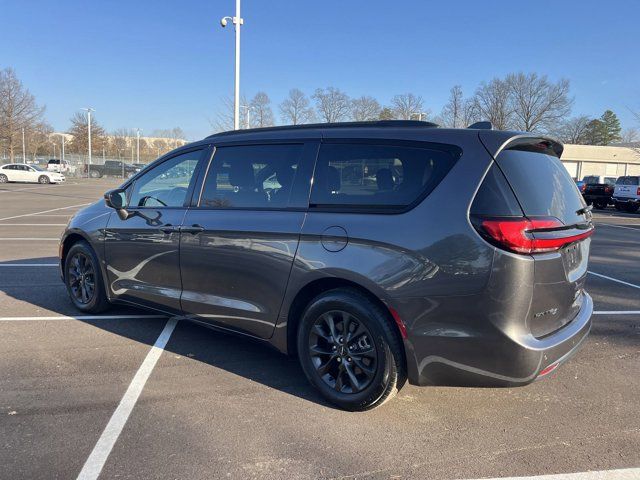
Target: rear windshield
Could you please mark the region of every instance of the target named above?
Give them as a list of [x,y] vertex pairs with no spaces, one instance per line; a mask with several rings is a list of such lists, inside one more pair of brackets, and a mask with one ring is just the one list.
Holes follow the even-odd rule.
[[640,185],[640,177],[636,176],[622,176],[624,177],[619,177],[616,182],[616,185]]
[[499,154],[497,161],[516,195],[525,215],[530,216],[551,216],[557,218],[567,225],[584,222],[584,215],[576,213],[586,206],[573,180],[558,158],[550,155],[521,150],[506,150]]

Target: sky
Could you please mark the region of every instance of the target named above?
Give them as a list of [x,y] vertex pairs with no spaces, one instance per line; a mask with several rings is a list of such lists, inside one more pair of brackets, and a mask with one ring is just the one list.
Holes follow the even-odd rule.
[[[447,100],[451,86],[461,85],[465,94],[471,96],[480,82],[512,72],[536,72],[552,79],[569,78],[574,102],[573,115],[599,116],[607,108],[619,115],[624,128],[640,126],[628,109],[640,110],[640,1],[575,0],[523,2],[496,1],[308,0],[242,0],[241,93],[249,98],[261,90],[269,94],[275,114],[290,88],[299,88],[309,95],[318,87],[336,86],[351,96],[372,95],[385,105],[396,94],[411,92],[422,96],[428,109],[437,114]],[[220,17],[234,15],[235,0],[88,1],[84,0],[0,0],[0,68],[12,67],[40,104],[46,105],[46,118],[58,132],[70,128],[69,118],[82,107],[93,106],[96,120],[107,129],[141,128],[144,132],[180,126],[192,141],[210,133],[222,98],[234,94],[234,28],[220,28]]]

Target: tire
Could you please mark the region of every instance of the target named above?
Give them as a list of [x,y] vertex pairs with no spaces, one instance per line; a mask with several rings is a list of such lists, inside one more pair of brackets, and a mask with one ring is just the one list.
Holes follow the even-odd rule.
[[[95,313],[99,313],[108,309],[110,305],[105,292],[104,283],[97,256],[88,243],[84,241],[79,241],[71,246],[65,258],[64,271],[64,281],[70,298],[75,307],[82,312]],[[79,273],[84,269],[82,275]],[[75,259],[79,259],[77,264]]]
[[639,207],[639,205],[630,203],[625,206],[625,211],[630,213],[634,213],[638,211]]
[[91,177],[89,178],[101,178],[102,176],[101,172],[100,172],[96,170],[90,170],[89,176]]
[[38,179],[38,183],[43,184],[49,184],[50,182],[50,181],[49,177],[45,175],[41,175]]
[[4,174],[0,174],[0,183],[8,183],[8,177]]
[[[299,359],[303,370],[308,379],[328,401],[341,408],[351,411],[363,411],[378,407],[393,397],[404,384],[407,378],[405,364],[404,350],[401,337],[383,309],[357,290],[347,289],[336,289],[321,294],[309,303],[299,324],[297,335],[297,347]],[[346,324],[351,333],[349,342],[342,334]]]
[[616,202],[615,202],[614,206],[617,211],[622,211],[623,209],[623,207],[620,203]]

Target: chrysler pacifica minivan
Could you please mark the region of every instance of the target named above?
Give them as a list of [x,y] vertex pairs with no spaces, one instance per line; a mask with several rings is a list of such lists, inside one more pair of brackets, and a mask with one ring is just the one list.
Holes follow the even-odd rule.
[[509,386],[525,385],[552,371],[576,350],[591,328],[592,300],[584,289],[592,225],[591,212],[559,159],[563,146],[540,135],[478,128],[443,129],[422,121],[383,121],[266,128],[219,133],[169,153],[72,218],[60,242],[61,272],[73,304],[82,312],[101,312],[116,303],[140,306],[268,343],[280,351],[297,356],[308,379],[328,401],[348,410],[372,409],[389,399],[403,384]]

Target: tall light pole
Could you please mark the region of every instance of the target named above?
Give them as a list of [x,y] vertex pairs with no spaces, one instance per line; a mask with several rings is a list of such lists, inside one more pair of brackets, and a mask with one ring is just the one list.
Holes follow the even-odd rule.
[[23,159],[23,163],[26,163],[26,157],[25,130],[23,126],[22,131],[22,147]]
[[140,164],[140,155],[139,157],[140,151],[140,137],[141,129],[137,128],[136,131],[137,144],[136,145],[136,163]]
[[228,20],[232,20],[235,27],[235,81],[234,104],[234,129],[239,130],[240,89],[240,28],[243,24],[243,20],[241,17],[241,0],[236,0],[236,13],[234,17],[227,16],[222,18],[220,22],[223,28],[227,26]]
[[65,138],[64,134],[58,134],[61,138],[61,161],[64,162],[65,158]]
[[426,118],[427,114],[424,112],[413,112],[412,115],[417,115],[419,121],[422,121],[423,114]]
[[89,107],[87,108],[82,108],[82,110],[87,111],[88,134],[88,161],[87,176],[90,177],[90,168],[92,161],[92,156],[91,133],[91,113],[95,111],[93,108]]
[[246,129],[249,129],[250,127],[250,111],[254,108],[248,105],[241,105],[241,107],[246,109]]

